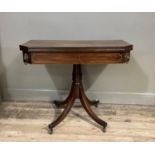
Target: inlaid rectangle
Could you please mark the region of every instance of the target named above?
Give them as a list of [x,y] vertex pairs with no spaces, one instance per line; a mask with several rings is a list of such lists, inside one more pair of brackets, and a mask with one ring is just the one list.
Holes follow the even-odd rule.
[[23,52],[23,59],[25,63],[38,64],[104,64],[121,63],[128,62],[130,57],[130,51],[131,51],[133,47],[134,46],[122,40],[31,40],[21,45],[20,46],[20,50],[24,51]]
[[41,52],[37,53],[33,52],[31,55],[31,63],[38,64],[96,64],[113,63],[122,63],[126,61],[122,53],[88,53],[49,53]]

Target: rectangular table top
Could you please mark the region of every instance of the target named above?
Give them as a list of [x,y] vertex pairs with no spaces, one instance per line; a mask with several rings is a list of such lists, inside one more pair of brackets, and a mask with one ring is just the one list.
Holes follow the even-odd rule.
[[43,50],[47,51],[51,51],[51,52],[56,50],[57,52],[61,51],[60,52],[64,51],[67,52],[74,52],[73,48],[79,51],[81,50],[84,51],[91,50],[95,52],[96,51],[100,50],[109,51],[109,52],[115,50],[122,50],[120,51],[132,50],[132,45],[122,40],[31,40],[19,46],[21,50],[27,49],[29,52],[34,51],[43,51]]
[[20,46],[20,50],[24,51],[23,52],[23,59],[25,63],[38,64],[98,64],[117,63],[121,63],[128,62],[130,57],[130,51],[131,51],[133,47],[134,46],[122,40],[31,40],[21,45]]

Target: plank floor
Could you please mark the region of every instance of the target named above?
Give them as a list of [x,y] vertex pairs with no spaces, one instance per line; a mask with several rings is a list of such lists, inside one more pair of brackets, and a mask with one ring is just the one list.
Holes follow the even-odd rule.
[[75,106],[69,114],[67,118],[58,126],[54,129],[54,133],[51,135],[48,134],[48,124],[58,116],[63,109],[57,109],[52,103],[46,102],[2,102],[0,105],[0,141],[63,141],[126,141],[155,141],[155,106],[137,105],[130,105],[108,104],[99,104],[98,108],[92,107],[93,111],[97,113],[99,117],[108,122],[107,132],[103,133],[100,127],[96,123],[91,120],[83,109],[83,108]]

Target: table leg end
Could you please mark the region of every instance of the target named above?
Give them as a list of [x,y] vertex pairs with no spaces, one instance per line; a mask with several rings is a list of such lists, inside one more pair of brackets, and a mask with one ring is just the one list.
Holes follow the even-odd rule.
[[48,127],[48,134],[53,134],[53,127],[52,129],[51,124],[49,124]]
[[101,102],[97,99],[95,100],[91,100],[89,101],[90,105],[92,105],[96,107],[97,108],[99,103]]
[[102,130],[105,134],[107,127],[107,124],[108,126],[107,122],[103,122],[105,123],[101,126],[103,127]]
[[103,127],[102,131],[105,133],[106,131],[106,127]]
[[54,102],[53,100],[54,105],[58,108],[61,108],[65,106],[64,102],[63,101],[59,101],[55,100]]

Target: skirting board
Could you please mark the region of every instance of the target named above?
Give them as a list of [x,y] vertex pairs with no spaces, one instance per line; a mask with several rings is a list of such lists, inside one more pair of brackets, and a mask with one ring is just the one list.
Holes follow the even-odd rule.
[[[2,99],[5,101],[47,101],[52,101],[56,99],[58,100],[62,100],[65,99],[69,92],[70,91],[60,90],[45,90],[27,89],[2,89]],[[117,92],[102,92],[90,91],[85,92],[90,99],[99,99],[101,103],[126,104],[140,104],[155,105],[155,94],[153,93],[143,93]]]
[[2,100],[2,90],[0,86],[0,103]]

